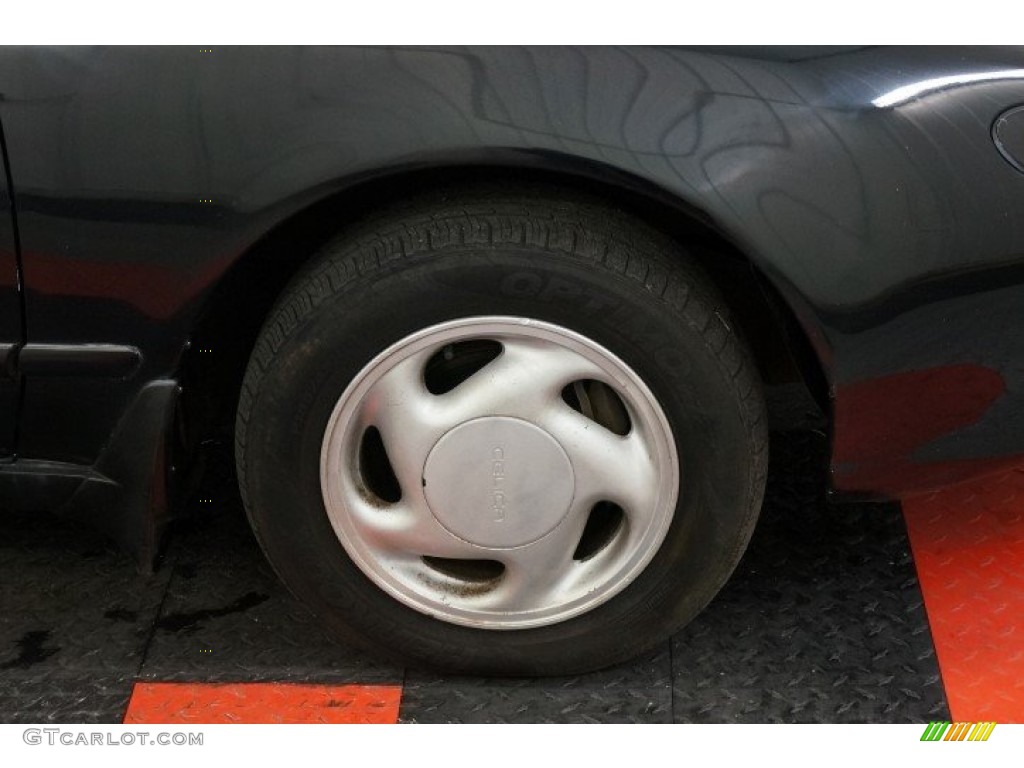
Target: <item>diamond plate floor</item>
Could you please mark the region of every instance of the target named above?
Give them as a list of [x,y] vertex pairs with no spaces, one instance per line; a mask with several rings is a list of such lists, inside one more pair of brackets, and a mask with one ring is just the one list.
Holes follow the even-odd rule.
[[340,724],[390,724],[396,722],[401,693],[401,685],[342,685],[287,683],[181,683],[136,683],[124,720],[126,724],[144,723],[159,724],[180,723],[311,724],[331,723]]
[[94,532],[58,521],[47,515],[18,515],[0,514],[0,722],[118,722],[128,700],[133,680],[137,677],[171,571],[166,568],[150,579],[138,576],[132,560],[109,546]]
[[953,716],[958,720],[1024,723],[1024,635],[1021,624],[1024,619],[1024,462],[1011,470],[905,503],[905,512]]
[[305,608],[291,597],[270,568],[249,529],[237,495],[230,483],[221,483],[219,490],[205,491],[204,514],[181,525],[168,556],[174,560],[168,585],[140,673],[142,680],[193,682],[237,682],[270,681],[397,684],[402,681],[403,670],[356,649],[340,645],[328,637]]
[[670,649],[666,643],[663,648],[631,663],[588,675],[559,678],[533,679],[492,679],[440,676],[412,670],[407,673],[400,714],[400,721],[412,723],[492,723],[515,722],[544,723],[667,723],[672,721],[672,670]]
[[369,654],[333,643],[279,584],[256,547],[229,479],[203,490],[202,515],[177,526],[162,567],[153,578],[138,577],[131,562],[91,534],[46,516],[0,515],[0,722],[121,722],[135,681],[222,684],[265,682],[379,686],[381,691],[403,685],[398,719],[405,722],[919,722],[949,717],[902,516],[895,505],[826,506],[817,483],[826,448],[822,436],[808,432],[778,435],[773,441],[773,466],[765,509],[746,558],[722,594],[691,626],[641,660],[591,675],[539,680],[493,680],[446,677],[397,667]]
[[949,716],[903,520],[896,505],[863,504],[823,506],[824,439],[807,434],[775,439],[767,500],[748,552],[728,585],[705,612],[673,639],[674,717],[681,722],[923,722]]

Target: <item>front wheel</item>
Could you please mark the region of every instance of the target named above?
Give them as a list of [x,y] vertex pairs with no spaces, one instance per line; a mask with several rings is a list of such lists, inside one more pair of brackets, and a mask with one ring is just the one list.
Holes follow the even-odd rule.
[[629,217],[539,188],[527,195],[489,190],[435,197],[374,221],[328,246],[289,287],[262,331],[245,378],[237,425],[239,478],[251,521],[265,552],[286,583],[339,635],[438,668],[473,673],[562,674],[597,668],[633,656],[677,630],[705,606],[734,568],[750,536],[762,496],[767,452],[762,398],[750,358],[707,279],[674,244]]

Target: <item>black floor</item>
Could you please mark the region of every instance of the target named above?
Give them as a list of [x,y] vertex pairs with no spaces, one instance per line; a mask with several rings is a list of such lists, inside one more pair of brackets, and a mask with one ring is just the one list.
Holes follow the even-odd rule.
[[0,521],[0,722],[120,722],[134,680],[404,683],[400,720],[410,722],[922,722],[949,717],[901,514],[895,505],[825,506],[820,482],[825,445],[819,434],[784,433],[773,438],[773,464],[765,508],[749,551],[726,589],[696,621],[653,653],[630,664],[587,676],[534,680],[495,680],[447,677],[399,667],[330,640],[278,582],[258,551],[230,482],[211,483],[202,493],[201,514],[177,526],[160,570],[151,578],[137,576],[133,563],[94,534],[45,515],[4,515]]

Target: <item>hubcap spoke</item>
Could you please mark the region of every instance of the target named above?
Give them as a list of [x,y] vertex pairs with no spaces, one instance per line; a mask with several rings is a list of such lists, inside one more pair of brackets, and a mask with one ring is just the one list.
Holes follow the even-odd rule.
[[650,512],[656,501],[658,486],[656,464],[645,441],[635,430],[626,436],[619,436],[566,406],[559,405],[545,411],[539,422],[562,446],[571,459],[576,479],[576,498],[593,504],[602,500],[612,501],[625,508],[631,517],[644,518]]
[[425,350],[398,363],[378,379],[364,397],[362,420],[366,426],[374,426],[380,431],[387,455],[404,497],[422,498],[422,473],[425,459],[431,448],[449,425],[435,402],[437,398],[429,392],[423,382],[422,370],[430,356],[430,350]]
[[348,511],[364,539],[377,551],[394,560],[418,559],[423,556],[472,559],[481,557],[480,549],[456,537],[439,524],[424,503],[412,503],[402,502],[382,508],[368,501],[349,505]]
[[590,564],[574,561],[573,554],[585,527],[589,510],[586,504],[574,504],[565,520],[553,531],[541,540],[520,548],[503,552],[498,556],[506,570],[500,586],[482,602],[491,610],[498,612],[527,612],[539,610],[578,591],[593,570]]
[[574,380],[607,376],[600,367],[576,353],[564,348],[541,344],[529,339],[502,339],[503,353],[453,390],[438,398],[444,421],[452,425],[473,418],[485,415],[503,415],[531,420],[551,403],[560,398],[561,389]]

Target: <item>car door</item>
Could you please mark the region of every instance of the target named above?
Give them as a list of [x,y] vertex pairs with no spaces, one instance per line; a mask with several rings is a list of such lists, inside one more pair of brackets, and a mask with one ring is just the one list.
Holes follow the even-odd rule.
[[19,384],[14,363],[17,349],[23,340],[22,317],[19,290],[18,267],[13,206],[9,186],[9,177],[5,153],[0,153],[0,254],[0,460],[13,457],[17,412]]

